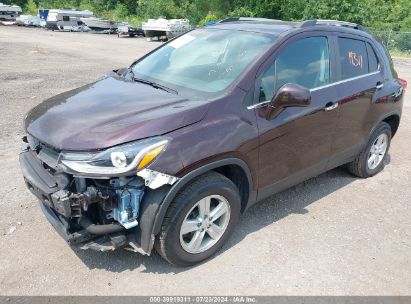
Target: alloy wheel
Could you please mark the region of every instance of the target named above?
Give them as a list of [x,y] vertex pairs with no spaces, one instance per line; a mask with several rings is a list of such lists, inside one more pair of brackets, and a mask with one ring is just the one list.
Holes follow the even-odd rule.
[[230,206],[227,200],[223,196],[217,195],[210,195],[197,202],[190,210],[185,217],[180,229],[180,242],[183,249],[188,252],[194,254],[201,253],[209,249],[217,243],[226,230],[230,220]]
[[373,170],[378,167],[378,166],[384,158],[385,155],[387,150],[388,144],[388,137],[385,133],[381,133],[375,140],[370,149],[370,151],[368,157],[367,163],[370,170]]

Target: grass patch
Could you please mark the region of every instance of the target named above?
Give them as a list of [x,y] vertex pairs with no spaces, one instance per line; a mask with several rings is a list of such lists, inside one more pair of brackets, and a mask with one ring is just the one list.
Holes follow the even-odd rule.
[[389,51],[391,56],[394,57],[400,57],[411,58],[411,51],[404,51],[396,49],[392,49],[390,50]]

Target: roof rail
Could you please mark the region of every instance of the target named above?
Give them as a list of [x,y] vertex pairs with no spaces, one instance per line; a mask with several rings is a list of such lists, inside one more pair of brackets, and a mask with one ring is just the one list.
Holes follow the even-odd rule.
[[247,21],[251,22],[255,21],[260,22],[285,22],[283,21],[274,19],[264,18],[245,17],[231,17],[222,20],[218,22],[220,23],[224,23],[233,22],[243,21],[247,22]]
[[219,21],[219,23],[222,23],[235,22],[239,21],[239,18],[237,17],[233,17],[229,18],[226,18],[222,20]]
[[350,22],[335,20],[318,19],[314,19],[312,20],[307,20],[300,23],[299,26],[301,28],[314,26],[319,25],[333,26],[346,27],[356,29],[367,32],[369,32],[367,28],[358,24]]

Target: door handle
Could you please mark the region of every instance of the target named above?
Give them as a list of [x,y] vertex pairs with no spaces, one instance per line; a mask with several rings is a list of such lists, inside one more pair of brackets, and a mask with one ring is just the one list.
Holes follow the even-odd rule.
[[376,87],[376,89],[380,89],[385,85],[381,82],[377,82],[375,89]]
[[335,109],[339,106],[339,103],[338,102],[332,103],[334,102],[328,102],[325,106],[324,110],[327,111],[331,111]]

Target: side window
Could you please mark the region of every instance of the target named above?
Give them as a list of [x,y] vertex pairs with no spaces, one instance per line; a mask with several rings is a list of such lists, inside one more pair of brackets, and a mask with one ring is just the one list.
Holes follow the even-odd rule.
[[63,21],[70,21],[70,16],[63,16]]
[[374,49],[372,47],[369,43],[366,43],[368,58],[369,59],[368,64],[369,68],[369,72],[374,72],[378,70],[379,70],[379,63],[378,58],[375,53]]
[[260,88],[260,102],[271,100],[278,89],[285,84],[290,83],[297,84],[306,88],[310,89],[330,83],[329,54],[328,42],[326,37],[310,37],[295,41],[291,43],[284,49],[281,52],[273,64],[266,71],[262,77]]
[[368,58],[367,54],[366,43],[362,41],[354,39],[340,37],[338,40],[341,67],[342,79],[346,79],[362,75],[368,73]]
[[269,101],[273,98],[275,91],[275,63],[268,68],[261,79],[260,90],[259,102]]

